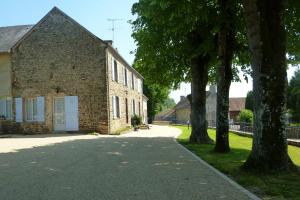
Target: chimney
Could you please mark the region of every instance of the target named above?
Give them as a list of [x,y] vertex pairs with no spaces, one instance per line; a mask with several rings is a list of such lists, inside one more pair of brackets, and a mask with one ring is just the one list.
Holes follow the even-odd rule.
[[113,42],[112,40],[107,40],[103,41],[110,45],[112,46]]
[[183,101],[185,98],[185,96],[180,96],[180,101]]

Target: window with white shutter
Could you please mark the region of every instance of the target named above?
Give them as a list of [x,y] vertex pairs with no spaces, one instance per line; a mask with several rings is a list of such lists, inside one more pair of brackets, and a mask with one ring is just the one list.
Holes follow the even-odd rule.
[[37,121],[38,122],[44,122],[45,120],[45,102],[44,97],[40,96],[40,97],[33,98],[29,98],[25,99],[25,117],[26,121],[33,122]]
[[114,60],[114,79],[117,83],[119,80],[119,74],[118,65],[116,60]]
[[26,121],[37,121],[37,99],[35,98],[29,98],[25,100],[25,105]]
[[12,99],[9,97],[3,97],[1,98],[0,99],[0,118],[8,120],[12,119]]
[[135,77],[133,72],[132,75],[132,80],[131,78],[132,86],[133,91],[135,88]]
[[22,98],[15,98],[15,102],[16,116],[16,122],[22,122],[23,120],[23,102]]
[[127,70],[125,66],[124,69],[124,85],[127,86],[128,86],[127,74]]
[[135,105],[135,101],[136,100],[132,99],[131,108],[132,115],[135,115],[136,114]]
[[40,122],[44,122],[45,120],[45,108],[44,97],[37,97],[37,121]]
[[112,109],[113,117],[114,119],[119,118],[120,118],[120,110],[119,101],[119,97],[115,96],[112,96]]
[[112,80],[115,81],[115,68],[114,64],[115,64],[113,57],[112,59],[111,66],[111,70]]

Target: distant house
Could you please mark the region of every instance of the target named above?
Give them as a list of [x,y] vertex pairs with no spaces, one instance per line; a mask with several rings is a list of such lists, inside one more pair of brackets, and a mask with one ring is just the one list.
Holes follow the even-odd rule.
[[[174,123],[186,124],[189,119],[190,121],[191,111],[191,106],[189,101],[187,97],[181,95],[180,100],[174,108],[162,112],[157,115],[156,114],[155,120],[160,121],[171,121]],[[213,126],[217,125],[216,124],[216,100],[217,98],[216,87],[211,85],[209,91],[206,92],[206,119],[208,123],[208,125]],[[228,115],[230,122],[237,121],[237,117],[239,114],[241,110],[245,108],[245,98],[230,98],[229,101],[229,111]]]
[[[190,121],[191,110],[191,106],[189,101],[187,97],[181,96],[181,98],[177,105],[175,107],[175,113],[176,123],[186,123],[189,119]],[[214,122],[216,118],[216,95],[217,95],[215,86],[210,86],[209,91],[206,91],[206,118],[209,124],[210,123],[214,123]]]
[[[170,121],[174,123],[177,123],[186,124],[190,119],[191,112],[191,108],[190,103],[187,97],[183,96],[181,96],[179,101],[176,106],[172,109],[167,110],[160,113],[155,116],[155,120],[160,121]],[[206,92],[206,115],[208,123],[214,123],[216,116],[216,87],[211,85],[209,91]]]
[[94,35],[60,10],[55,7],[35,25],[0,27],[0,121],[10,132],[33,133],[50,133],[54,131],[81,131],[86,132],[95,131],[105,134],[112,133],[131,125],[131,116],[135,114],[147,117],[147,99],[143,94],[143,78],[135,69],[131,67],[112,45],[110,41],[104,41]]
[[230,98],[229,105],[229,118],[232,122],[234,121],[238,121],[238,116],[241,110],[245,109],[245,106],[246,98],[242,97],[238,97],[236,98]]

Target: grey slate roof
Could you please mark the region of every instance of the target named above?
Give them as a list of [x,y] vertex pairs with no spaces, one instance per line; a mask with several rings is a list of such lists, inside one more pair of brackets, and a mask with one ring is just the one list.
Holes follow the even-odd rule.
[[9,52],[9,51],[16,43],[17,42],[34,26],[32,25],[19,25],[21,26],[16,26],[0,27],[0,53],[3,52]]

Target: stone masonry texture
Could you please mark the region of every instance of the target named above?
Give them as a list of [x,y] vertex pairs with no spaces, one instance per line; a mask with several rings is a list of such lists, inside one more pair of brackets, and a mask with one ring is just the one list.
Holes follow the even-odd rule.
[[[113,47],[94,36],[88,31],[72,19],[57,9],[53,9],[20,41],[15,46],[10,54],[11,64],[11,77],[12,83],[11,92],[13,98],[22,97],[24,102],[26,98],[34,98],[40,96],[45,97],[45,122],[27,122],[23,116],[23,123],[17,123],[13,121],[6,121],[2,122],[2,127],[5,132],[17,133],[49,133],[54,131],[53,114],[53,102],[56,97],[73,96],[78,96],[79,128],[79,132],[91,132],[95,131],[104,134],[115,133],[131,125],[131,117],[132,113],[131,106],[132,99],[135,99],[136,114],[143,115],[143,96],[142,92],[124,85],[124,67],[128,70],[129,83],[133,74],[142,81],[143,78],[131,67],[126,62]],[[112,96],[118,96],[120,100],[120,118],[113,119],[112,107]],[[112,81],[111,66],[114,59],[117,60],[118,66],[119,82]],[[128,107],[128,113],[126,114],[126,110],[125,99],[127,99]],[[15,105],[13,102],[13,114],[15,117]],[[24,113],[24,104],[23,102],[23,115]],[[126,115],[129,117],[127,122]]]
[[45,96],[45,123],[21,123],[26,132],[39,132],[39,130],[53,132],[53,103],[54,97],[65,96],[78,96],[79,106],[79,129],[82,131],[98,131],[102,133],[108,133],[107,85],[106,76],[106,55],[105,44],[93,37],[76,23],[59,12],[52,11],[48,17],[37,26],[32,33],[21,42],[14,50],[12,56],[12,78],[13,82],[12,93],[13,97],[17,97],[30,98],[40,96]]

